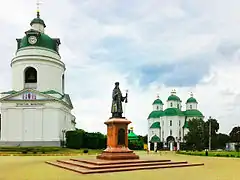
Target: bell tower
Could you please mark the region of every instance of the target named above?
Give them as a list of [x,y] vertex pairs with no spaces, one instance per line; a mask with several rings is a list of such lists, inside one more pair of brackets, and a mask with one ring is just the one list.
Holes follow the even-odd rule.
[[12,75],[12,90],[19,91],[27,88],[34,89],[40,91],[46,91],[53,90],[62,94],[64,94],[64,82],[65,64],[61,60],[59,52],[60,39],[56,38],[52,38],[45,33],[46,26],[44,20],[40,18],[39,3],[38,1],[37,6],[37,16],[30,22],[31,28],[25,32],[25,36],[23,38],[17,39],[17,50],[15,56],[11,61]]
[[17,50],[11,62],[12,80],[12,89],[9,91],[0,93],[1,96],[0,101],[1,105],[0,109],[1,113],[0,130],[0,145],[11,146],[64,146],[66,138],[66,131],[75,130],[76,118],[72,113],[73,105],[71,101],[70,95],[65,93],[64,87],[65,65],[61,60],[59,52],[60,39],[56,38],[52,38],[45,33],[46,26],[44,20],[40,18],[39,5],[38,1],[37,15],[30,23],[31,27],[25,33],[24,37],[17,39]]

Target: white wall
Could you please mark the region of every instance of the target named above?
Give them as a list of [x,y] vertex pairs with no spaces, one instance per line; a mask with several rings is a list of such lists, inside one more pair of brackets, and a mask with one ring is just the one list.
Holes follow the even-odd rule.
[[28,67],[32,67],[36,69],[37,71],[37,90],[41,91],[54,90],[58,92],[63,93],[62,90],[63,90],[62,85],[62,74],[63,76],[65,70],[65,66],[63,62],[60,61],[60,56],[53,52],[42,48],[35,49],[31,48],[23,48],[23,50],[21,50],[17,53],[15,58],[12,61],[12,89],[18,91],[24,89],[24,70]]
[[[180,110],[182,108],[181,103],[182,102],[174,101],[167,101],[167,104],[168,108],[178,108],[178,106]],[[172,107],[171,105],[172,102]]]
[[[188,110],[193,109],[197,109],[197,103],[186,103],[186,109]],[[191,107],[192,105],[192,109]]]
[[154,104],[153,107],[153,111],[156,111],[163,110],[163,105],[158,104]]
[[71,121],[74,116],[72,115],[70,110],[65,107],[61,103],[52,103],[46,103],[41,106],[33,108],[25,107],[16,107],[16,103],[2,103],[1,111],[2,115],[1,126],[2,124],[1,137],[1,141],[60,141],[62,138],[62,129],[69,130],[74,130],[75,128]]

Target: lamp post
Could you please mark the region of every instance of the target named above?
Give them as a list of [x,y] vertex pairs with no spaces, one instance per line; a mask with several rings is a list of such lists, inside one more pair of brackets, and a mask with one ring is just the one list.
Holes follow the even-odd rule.
[[65,134],[66,130],[64,128],[62,131],[63,135],[63,138],[62,143],[63,141],[62,147],[65,147]]
[[211,151],[211,115],[209,118],[209,151]]

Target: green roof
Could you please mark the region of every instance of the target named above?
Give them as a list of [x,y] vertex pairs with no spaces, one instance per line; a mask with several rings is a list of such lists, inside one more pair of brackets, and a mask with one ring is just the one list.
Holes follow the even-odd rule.
[[40,93],[47,94],[58,94],[62,96],[62,94],[54,90],[50,90],[46,91]]
[[197,103],[197,101],[194,97],[190,97],[187,101],[186,103]]
[[56,40],[57,39],[53,39],[47,35],[43,33],[39,33],[39,35],[37,37],[37,42],[34,44],[33,45],[28,42],[28,39],[29,35],[24,36],[21,40],[20,38],[19,50],[21,48],[32,46],[36,46],[45,48],[50,49],[54,51],[58,52],[57,47],[58,46]]
[[0,94],[14,94],[18,92],[19,91],[17,91],[11,90],[13,91],[3,92]]
[[188,121],[186,119],[183,127],[184,128],[189,128]]
[[153,111],[149,114],[148,119],[153,118],[160,118],[158,117],[164,116],[164,112],[160,110],[158,111]]
[[198,110],[194,109],[190,109],[192,110],[188,110],[184,111],[185,116],[190,117],[204,117],[202,113]]
[[155,142],[160,142],[160,138],[156,135],[155,135],[151,138],[150,142],[154,143]]
[[171,95],[168,97],[168,101],[181,101],[179,97],[175,95]]
[[160,122],[154,122],[151,126],[150,128],[162,128],[160,126]]
[[184,114],[180,109],[176,108],[168,108],[164,110],[164,115],[167,116],[184,116]]
[[138,136],[132,131],[131,130],[129,134],[128,132],[128,140],[138,140]]
[[160,99],[156,99],[153,103],[153,105],[160,104],[160,105],[164,105],[162,101]]
[[41,18],[37,17],[38,18],[34,18],[31,22],[30,24],[31,26],[35,23],[42,24],[44,27],[45,29],[46,26],[44,22]]

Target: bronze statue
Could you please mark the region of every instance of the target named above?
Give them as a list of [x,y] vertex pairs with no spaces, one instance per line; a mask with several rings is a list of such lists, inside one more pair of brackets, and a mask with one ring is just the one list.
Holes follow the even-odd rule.
[[123,112],[122,103],[123,102],[127,103],[127,94],[128,96],[127,92],[125,97],[123,97],[120,89],[119,88],[119,82],[116,82],[115,84],[115,88],[113,89],[112,98],[112,109],[111,107],[112,118],[123,118],[122,115]]

